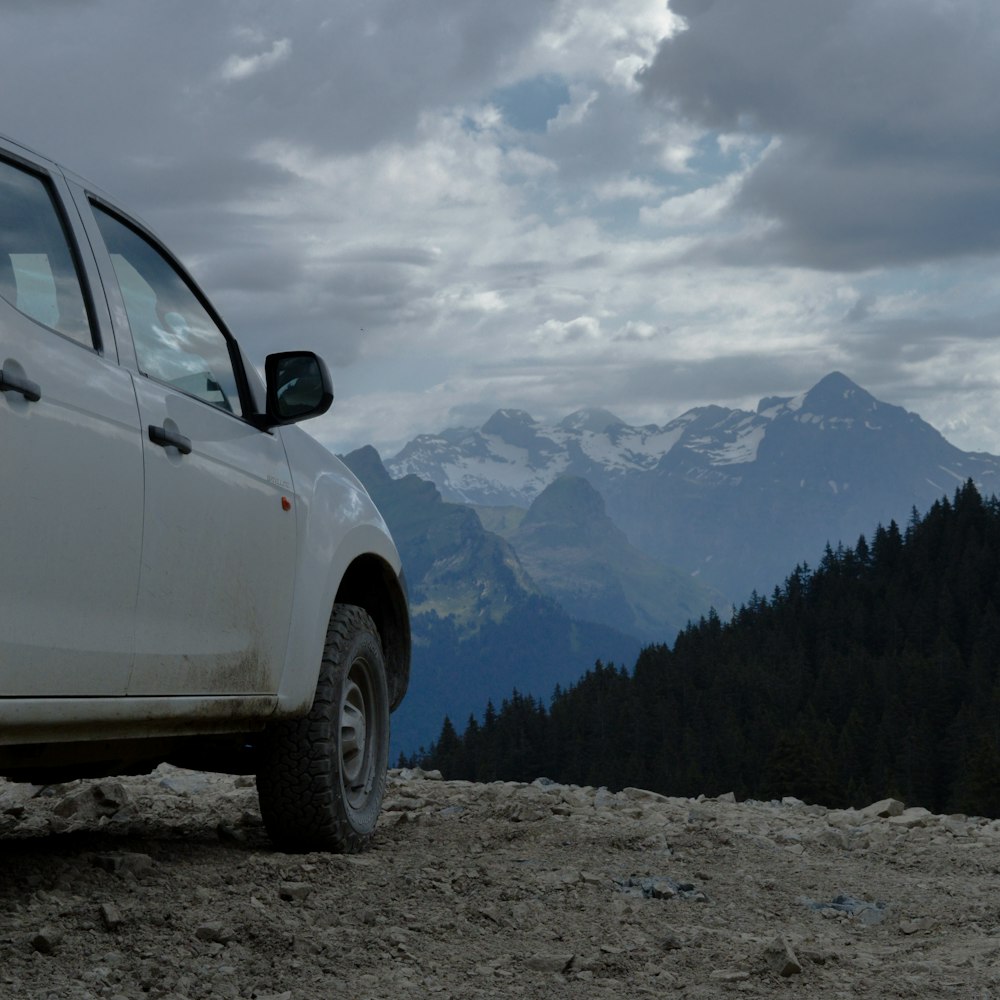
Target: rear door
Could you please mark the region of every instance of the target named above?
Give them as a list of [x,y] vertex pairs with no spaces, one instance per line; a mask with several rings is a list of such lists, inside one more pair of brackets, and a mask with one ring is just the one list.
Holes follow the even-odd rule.
[[137,595],[143,500],[142,449],[137,405],[130,373],[120,369],[101,288],[91,297],[86,276],[98,281],[77,216],[64,210],[65,181],[42,160],[0,144],[0,538],[0,697],[124,695],[132,657],[134,609]]
[[295,564],[295,516],[288,464],[280,437],[257,429],[244,416],[251,407],[240,356],[212,309],[182,269],[148,233],[105,205],[90,205],[108,256],[118,287],[135,348],[135,384],[143,434],[145,470],[144,536],[136,615],[135,654],[128,695],[248,694],[277,692],[287,644]]

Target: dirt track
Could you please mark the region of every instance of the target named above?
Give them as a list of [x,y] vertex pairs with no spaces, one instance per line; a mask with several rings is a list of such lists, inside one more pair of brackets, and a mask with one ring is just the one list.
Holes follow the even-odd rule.
[[45,790],[0,782],[0,998],[243,998],[299,1000],[427,997],[900,997],[1000,997],[1000,823],[908,812],[879,817],[902,807],[835,812],[794,802],[769,804],[667,799],[634,789],[617,794],[571,786],[455,783],[394,774],[375,847],[362,857],[273,853],[260,826],[253,781],[163,768],[148,777],[76,783]]

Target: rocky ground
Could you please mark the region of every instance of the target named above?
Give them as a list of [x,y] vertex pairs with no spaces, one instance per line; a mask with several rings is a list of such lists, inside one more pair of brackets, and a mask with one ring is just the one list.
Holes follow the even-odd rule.
[[40,788],[0,782],[0,998],[127,998],[299,1000],[431,997],[893,997],[1000,997],[1000,821],[936,816],[889,801],[858,811],[829,810],[791,800],[769,803],[668,798],[632,788],[619,793],[539,782],[532,784],[443,782],[416,772],[392,772],[383,820],[373,848],[363,856],[288,855],[272,851],[261,827],[252,780],[162,768],[151,775]]

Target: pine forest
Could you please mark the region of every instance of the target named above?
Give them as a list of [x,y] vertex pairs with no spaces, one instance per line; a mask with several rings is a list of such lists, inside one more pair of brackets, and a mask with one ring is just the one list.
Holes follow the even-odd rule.
[[549,702],[517,691],[459,729],[447,718],[432,748],[406,762],[440,769],[446,778],[529,781],[543,775],[557,781],[617,789],[632,785],[682,797],[734,792],[738,798],[770,799],[791,796],[829,806],[864,805],[889,795],[935,811],[1000,816],[1000,500],[982,498],[971,480],[921,516],[914,510],[904,531],[894,521],[850,547],[827,548],[817,567],[799,566],[768,598],[754,594],[725,621],[714,612],[683,630],[673,644],[645,647],[632,669],[598,662],[572,687],[556,689]]

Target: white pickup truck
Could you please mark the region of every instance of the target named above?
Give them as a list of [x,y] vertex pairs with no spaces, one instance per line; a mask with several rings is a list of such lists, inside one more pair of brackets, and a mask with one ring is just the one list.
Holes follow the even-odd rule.
[[390,714],[406,693],[410,656],[409,618],[400,560],[384,521],[359,482],[334,456],[292,423],[326,412],[333,398],[329,373],[312,352],[283,352],[267,357],[263,381],[190,275],[146,227],[85,181],[10,140],[0,141],[0,776],[39,783],[148,770],[165,761],[197,769],[256,774],[262,815],[272,841],[286,850],[361,850],[372,837],[384,793]]

